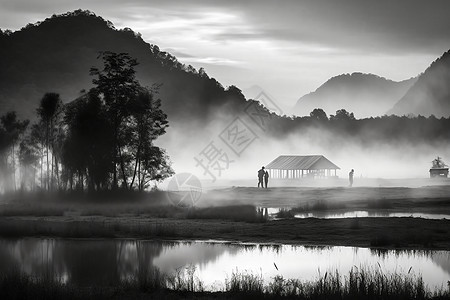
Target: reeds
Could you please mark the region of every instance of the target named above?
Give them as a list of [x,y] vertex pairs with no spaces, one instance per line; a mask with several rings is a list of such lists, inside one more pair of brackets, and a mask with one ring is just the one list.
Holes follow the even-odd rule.
[[431,292],[424,283],[421,275],[415,275],[409,271],[408,274],[389,273],[385,273],[379,268],[356,267],[355,265],[346,275],[341,275],[338,271],[332,272],[327,272],[314,281],[303,281],[296,279],[286,279],[280,275],[275,276],[272,281],[264,285],[262,277],[258,275],[233,273],[231,279],[226,285],[226,292],[242,295],[257,296],[267,298],[324,299],[442,299],[450,299],[450,287],[444,288]]
[[203,282],[197,277],[196,272],[196,267],[193,265],[188,265],[188,266],[177,268],[174,274],[172,274],[166,277],[166,281],[165,286],[171,290],[187,292],[204,292],[204,287]]
[[264,293],[264,281],[261,275],[251,273],[247,272],[240,273],[237,271],[232,273],[230,279],[225,279],[225,290],[230,293],[235,294],[260,295]]
[[280,275],[275,276],[270,282],[265,283],[262,274],[234,271],[229,279],[225,280],[224,290],[213,292],[205,292],[205,287],[202,281],[197,277],[195,265],[178,268],[174,274],[166,275],[153,268],[138,273],[136,277],[123,280],[115,286],[105,287],[93,287],[81,288],[56,280],[48,279],[41,279],[18,273],[13,273],[6,275],[0,275],[0,299],[7,299],[117,299],[134,298],[136,295],[164,298],[168,295],[173,299],[181,298],[202,299],[208,298],[221,299],[282,299],[381,299],[385,300],[396,299],[450,299],[450,286],[432,292],[424,283],[421,275],[416,275],[410,270],[407,274],[389,273],[383,272],[380,266],[373,268],[355,266],[346,274],[341,274],[337,271],[326,273],[311,281],[304,281],[297,279],[286,279]]

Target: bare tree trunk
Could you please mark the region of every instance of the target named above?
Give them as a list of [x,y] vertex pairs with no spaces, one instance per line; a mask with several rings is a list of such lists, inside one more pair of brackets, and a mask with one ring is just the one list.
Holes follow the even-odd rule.
[[118,148],[118,135],[117,122],[115,119],[114,124],[114,144],[114,148],[113,167],[114,165],[113,174],[113,185],[112,190],[117,189],[118,186],[117,181],[117,166]]
[[123,180],[124,186],[125,184],[125,189],[129,190],[128,189],[128,185],[126,176],[125,171],[125,169],[123,157],[121,153],[120,148],[118,149],[120,160],[120,165],[122,173]]
[[50,123],[50,139],[52,152],[51,169],[51,176],[50,180],[51,184],[51,188],[53,191],[54,187],[54,158],[55,160],[54,149],[53,132],[53,120],[51,120]]
[[[59,165],[57,161],[57,170],[56,168],[57,174],[57,182],[58,186],[60,185],[60,181],[61,181],[59,170]],[[62,169],[62,164],[61,166],[61,171]]]
[[40,186],[42,189],[43,183],[43,152],[41,148],[41,155],[40,170]]
[[46,182],[47,190],[50,190],[49,181],[49,147],[49,133],[48,124],[46,124],[46,155],[47,171]]
[[138,145],[138,149],[137,149],[135,165],[134,170],[133,177],[130,185],[130,189],[131,191],[135,180],[137,171],[138,163],[140,159],[140,145]]
[[36,168],[33,167],[33,173],[32,180],[32,184],[31,188],[33,192],[35,190],[36,182]]
[[139,158],[138,171],[138,190],[141,191],[141,186],[140,188],[141,180],[141,161]]
[[140,186],[140,191],[143,191],[144,189],[145,179],[145,175],[146,171],[144,170],[142,173],[141,181]]
[[12,166],[13,170],[12,171],[13,175],[11,176],[13,176],[13,180],[14,190],[17,191],[16,182],[16,178],[15,174],[16,176],[15,161],[15,148],[13,143],[12,148]]
[[58,190],[60,188],[59,173],[59,165],[58,160],[56,154],[55,157],[55,166],[56,182],[56,186]]

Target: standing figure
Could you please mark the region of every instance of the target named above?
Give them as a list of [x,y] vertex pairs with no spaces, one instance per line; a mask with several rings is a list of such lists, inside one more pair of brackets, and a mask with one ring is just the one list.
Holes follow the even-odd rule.
[[265,167],[263,166],[258,172],[258,187],[262,186],[261,187],[263,188],[264,187],[263,183],[265,171]]
[[267,188],[269,178],[269,174],[267,170],[264,172],[264,178],[265,188]]
[[354,170],[352,169],[349,173],[349,187],[352,187],[353,183]]

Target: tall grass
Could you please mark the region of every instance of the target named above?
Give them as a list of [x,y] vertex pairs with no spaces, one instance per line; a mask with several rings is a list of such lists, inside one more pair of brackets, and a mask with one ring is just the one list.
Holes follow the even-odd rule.
[[149,297],[164,298],[168,296],[173,299],[183,298],[198,299],[212,298],[217,299],[318,299],[382,299],[386,300],[395,299],[450,299],[450,286],[445,287],[433,292],[425,285],[421,276],[412,274],[384,273],[380,268],[354,267],[346,274],[341,274],[337,271],[328,272],[311,281],[304,281],[297,279],[286,279],[280,275],[275,276],[270,282],[265,283],[261,274],[255,274],[247,272],[233,272],[230,278],[225,280],[224,290],[216,292],[205,292],[203,283],[196,275],[196,270],[194,266],[188,266],[177,269],[175,273],[170,275],[161,274],[158,270],[152,268],[138,273],[136,277],[130,278],[112,287],[90,287],[81,289],[75,286],[56,280],[35,278],[27,275],[16,273],[0,276],[0,299],[127,299],[135,298],[139,294],[141,299]]
[[203,292],[204,290],[203,282],[196,276],[196,267],[193,265],[189,265],[187,266],[178,268],[174,274],[167,276],[166,283],[166,287],[173,290],[177,291],[190,292]]
[[419,299],[450,299],[450,286],[432,292],[424,283],[422,277],[411,273],[405,274],[389,273],[385,273],[379,268],[372,269],[363,267],[359,268],[355,266],[345,275],[341,275],[338,271],[332,272],[327,272],[314,281],[303,281],[296,279],[286,279],[280,275],[275,276],[267,285],[263,283],[262,276],[246,273],[233,273],[230,280],[226,282],[226,287],[225,291],[234,295],[247,296],[251,298],[278,298],[301,299]]
[[67,195],[57,193],[42,197],[38,194],[32,196],[28,195],[7,201],[0,208],[0,217],[16,217],[21,216],[44,217],[53,217],[79,218],[89,216],[118,217],[129,216],[133,217],[142,216],[158,218],[197,219],[218,219],[248,222],[252,223],[265,221],[266,218],[256,212],[256,208],[251,205],[241,205],[198,207],[181,207],[173,205],[167,200],[164,193],[159,192],[137,193],[119,193],[115,195],[106,192],[91,194],[81,194],[78,198],[76,193]]
[[237,272],[232,272],[230,279],[226,279],[225,284],[225,289],[227,292],[241,294],[255,295],[259,295],[263,294],[264,290],[264,281],[261,275],[246,272],[242,273]]
[[146,263],[139,266],[138,273],[132,277],[122,281],[118,286],[122,291],[138,291],[146,293],[167,288],[167,284],[166,283],[167,279],[167,275],[163,274],[156,268],[148,268]]

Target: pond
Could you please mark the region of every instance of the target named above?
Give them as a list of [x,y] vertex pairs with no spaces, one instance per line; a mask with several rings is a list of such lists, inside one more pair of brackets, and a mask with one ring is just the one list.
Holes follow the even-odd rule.
[[172,274],[181,268],[191,265],[195,267],[195,274],[203,283],[207,290],[220,290],[224,288],[225,280],[231,276],[232,272],[251,273],[262,276],[266,281],[271,281],[274,276],[282,275],[286,278],[294,278],[304,280],[314,280],[326,272],[337,270],[344,276],[353,267],[381,268],[382,272],[396,272],[404,275],[410,272],[422,275],[425,283],[431,288],[445,286],[450,278],[450,251],[382,251],[353,247],[313,247],[282,245],[240,244],[198,241],[192,242],[172,242],[110,239],[100,240],[51,239],[41,238],[26,238],[18,240],[0,240],[0,272],[4,274],[15,270],[19,270],[33,276],[47,276],[79,285],[112,285],[121,280],[132,278],[143,270],[158,268],[163,274]]
[[[416,212],[387,212],[360,210],[356,210],[354,211],[320,211],[300,213],[297,213],[293,216],[296,218],[312,218],[329,219],[352,218],[377,217],[407,217],[439,220],[446,219],[450,219],[450,214],[439,214]],[[259,214],[265,216],[270,220],[280,219],[276,216],[281,210],[287,211],[291,208],[267,208],[257,207],[256,209]]]
[[394,212],[385,213],[381,212],[357,211],[350,211],[348,212],[338,212],[340,213],[332,212],[326,212],[300,213],[295,215],[295,218],[311,218],[309,217],[318,218],[328,219],[345,218],[371,217],[407,217],[429,219],[450,219],[450,215],[444,214],[435,214],[415,212],[416,213]]

